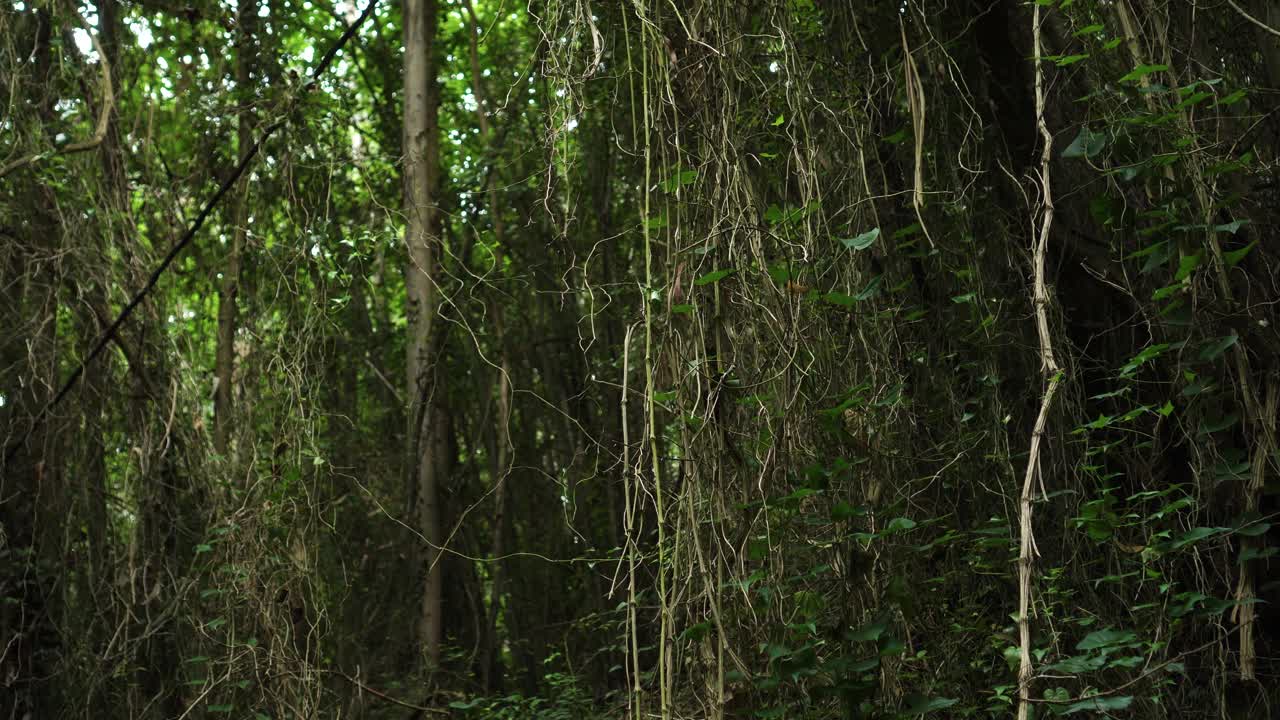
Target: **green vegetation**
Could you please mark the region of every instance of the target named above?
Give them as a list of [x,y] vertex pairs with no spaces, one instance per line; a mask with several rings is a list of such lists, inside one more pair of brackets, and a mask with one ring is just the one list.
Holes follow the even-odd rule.
[[1268,718],[1280,713],[1280,587],[1275,570],[1280,504],[1280,254],[1272,236],[1280,221],[1280,6],[1270,0],[974,0],[859,3],[824,0],[357,0],[0,0],[0,718],[831,718]]

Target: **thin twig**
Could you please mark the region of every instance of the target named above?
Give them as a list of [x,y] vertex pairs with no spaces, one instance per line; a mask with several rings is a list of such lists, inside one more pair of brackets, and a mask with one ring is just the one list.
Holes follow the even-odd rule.
[[329,673],[339,676],[359,689],[383,700],[406,708],[416,710],[422,712],[426,712],[449,715],[449,711],[441,709],[422,706],[414,704],[401,700],[370,687],[343,672],[329,669]]
[[1280,38],[1280,30],[1268,25],[1251,15],[1242,8],[1233,0],[1226,0],[1228,4],[1238,13],[1248,21],[1265,31]]

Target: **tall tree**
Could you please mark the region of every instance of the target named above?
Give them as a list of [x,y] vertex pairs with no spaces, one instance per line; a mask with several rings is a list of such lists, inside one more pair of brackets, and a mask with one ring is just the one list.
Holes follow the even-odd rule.
[[442,565],[439,560],[442,537],[439,502],[439,485],[447,444],[448,424],[444,400],[438,386],[440,331],[436,324],[440,305],[438,281],[439,243],[439,219],[437,194],[439,183],[439,138],[438,115],[440,93],[436,75],[437,4],[435,0],[405,0],[403,11],[404,34],[403,193],[407,258],[405,273],[407,329],[406,386],[409,400],[408,465],[415,525],[421,539],[421,594],[416,636],[429,667],[438,667],[441,656],[442,628]]
[[[237,186],[232,204],[232,237],[220,283],[215,368],[214,423],[215,450],[223,454],[227,453],[233,418],[233,386],[235,371],[235,349],[240,281],[248,229],[249,207],[249,178],[247,174]],[[237,161],[244,157],[253,142],[256,50],[256,28],[258,21],[258,0],[239,0],[236,12],[236,42],[235,81],[237,96]]]

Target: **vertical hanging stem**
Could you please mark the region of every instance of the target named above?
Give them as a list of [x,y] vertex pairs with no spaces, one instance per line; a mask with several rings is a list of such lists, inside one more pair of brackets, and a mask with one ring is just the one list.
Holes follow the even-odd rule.
[[623,346],[623,361],[621,407],[621,429],[622,433],[624,496],[624,534],[628,567],[627,635],[630,645],[627,664],[632,688],[629,702],[630,716],[633,720],[641,720],[641,706],[640,661],[638,643],[636,572],[637,568],[636,545],[634,531],[635,501],[631,479],[631,469],[628,400],[629,396],[630,350],[634,325],[629,325],[626,331]]
[[1033,260],[1034,268],[1033,297],[1039,342],[1042,375],[1047,381],[1031,437],[1027,465],[1020,497],[1019,585],[1019,600],[1018,623],[1020,650],[1018,720],[1027,720],[1029,716],[1032,673],[1030,615],[1032,599],[1033,557],[1036,553],[1033,529],[1033,501],[1035,480],[1038,475],[1042,443],[1049,412],[1061,379],[1061,372],[1054,355],[1046,308],[1050,301],[1045,279],[1046,252],[1053,219],[1054,209],[1050,180],[1052,137],[1045,122],[1045,98],[1043,73],[1039,58],[1041,54],[1041,10],[1038,4],[1033,9],[1033,59],[1035,63],[1035,96],[1036,122],[1042,141],[1039,179],[1042,191],[1039,234],[1035,244]]
[[[661,716],[664,720],[670,717],[669,689],[670,681],[667,671],[668,638],[670,621],[667,600],[665,512],[661,472],[661,460],[658,451],[654,378],[652,318],[649,295],[653,286],[653,263],[652,240],[648,221],[651,212],[652,160],[651,134],[649,128],[654,127],[651,104],[649,52],[642,45],[642,104],[645,121],[644,136],[644,171],[642,229],[645,271],[645,283],[641,289],[645,336],[644,353],[646,418],[648,449],[651,459],[651,471],[653,476],[657,531],[659,623],[658,654],[658,685]],[[641,34],[652,32],[645,21],[643,7],[637,2],[636,7],[641,23]]]

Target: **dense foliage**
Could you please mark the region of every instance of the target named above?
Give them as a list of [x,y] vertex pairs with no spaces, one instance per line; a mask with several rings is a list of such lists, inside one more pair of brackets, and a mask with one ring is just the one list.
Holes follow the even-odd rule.
[[825,0],[415,0],[371,5],[323,0],[0,0],[0,600],[0,710],[5,718],[384,717],[568,718],[1275,717],[1280,699],[1280,585],[1274,577],[1280,490],[1280,256],[1270,230],[1280,224],[1280,6],[1269,0],[975,0],[860,3]]

